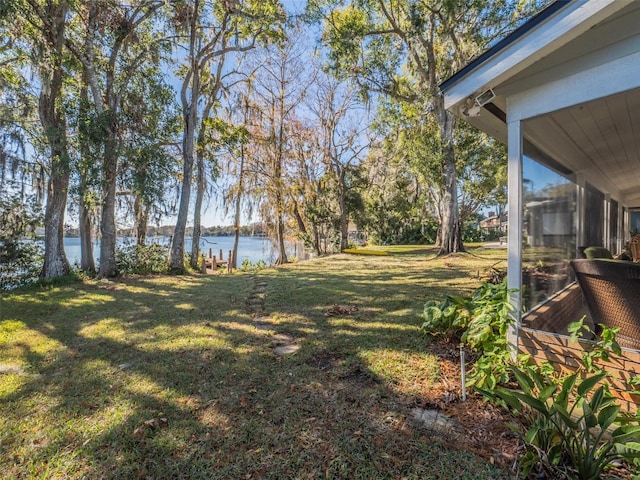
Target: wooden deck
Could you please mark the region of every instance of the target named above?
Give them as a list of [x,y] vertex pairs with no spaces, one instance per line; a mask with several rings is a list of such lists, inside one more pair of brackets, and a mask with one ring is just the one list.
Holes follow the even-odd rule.
[[230,249],[226,260],[224,259],[222,250],[219,251],[219,256],[213,255],[212,249],[209,249],[209,255],[203,258],[201,269],[202,273],[207,273],[212,274],[218,272],[220,267],[226,267],[228,274],[232,271],[232,262],[230,261],[232,258],[232,252]]

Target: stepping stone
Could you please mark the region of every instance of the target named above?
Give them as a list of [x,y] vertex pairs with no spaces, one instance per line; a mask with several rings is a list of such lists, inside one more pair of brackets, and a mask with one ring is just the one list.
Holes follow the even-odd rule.
[[260,317],[253,319],[254,322],[259,323],[269,323],[271,319],[269,316],[264,316]]
[[8,365],[0,365],[0,375],[3,374],[16,374],[22,376],[28,375],[27,374],[25,370],[24,367],[20,366]]
[[274,353],[279,356],[282,356],[294,353],[301,348],[299,347],[301,346],[293,344],[295,345],[284,345],[278,346],[273,349]]
[[255,326],[257,329],[263,331],[272,330],[273,328],[271,325],[263,323],[256,323]]
[[462,426],[456,420],[449,417],[437,410],[426,410],[417,408],[411,409],[411,417],[417,424],[436,434],[447,436],[451,438],[455,438],[464,433]]
[[253,297],[248,299],[248,303],[251,305],[263,304],[264,303],[264,299],[257,297]]
[[292,337],[287,335],[281,334],[276,334],[272,336],[271,340],[274,345],[284,345],[291,344],[295,343],[295,339]]
[[256,286],[258,287],[254,288],[254,293],[265,293],[266,291],[266,286]]

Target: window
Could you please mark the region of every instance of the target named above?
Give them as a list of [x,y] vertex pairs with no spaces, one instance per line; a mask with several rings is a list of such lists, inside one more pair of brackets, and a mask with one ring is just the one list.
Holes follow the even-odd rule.
[[609,250],[613,253],[617,253],[619,249],[618,234],[618,221],[619,217],[618,213],[619,205],[617,201],[611,199],[609,207],[610,211],[609,218]]
[[576,245],[576,208],[577,188],[574,181],[525,156],[523,162],[523,226],[522,277],[522,300],[527,312],[574,281],[567,261],[575,257]]
[[633,235],[640,233],[640,210],[636,209],[629,209],[629,224],[630,234]]
[[588,183],[585,183],[585,211],[584,227],[585,237],[584,246],[605,246],[603,241],[604,223],[604,210],[605,198],[604,194]]

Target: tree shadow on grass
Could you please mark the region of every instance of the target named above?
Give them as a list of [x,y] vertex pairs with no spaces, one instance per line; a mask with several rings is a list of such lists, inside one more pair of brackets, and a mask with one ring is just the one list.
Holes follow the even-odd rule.
[[[66,475],[78,478],[410,478],[497,478],[500,472],[474,456],[449,451],[406,421],[406,399],[385,379],[370,370],[361,350],[396,350],[428,355],[424,342],[414,332],[415,319],[396,311],[418,312],[424,300],[416,298],[419,288],[404,286],[405,293],[391,295],[394,271],[367,282],[362,275],[324,274],[319,281],[317,275],[267,275],[266,312],[274,320],[269,331],[258,331],[243,302],[254,286],[251,276],[201,277],[186,278],[187,290],[161,279],[128,279],[123,282],[72,285],[73,291],[44,296],[38,310],[11,297],[3,307],[35,333],[56,343],[45,352],[24,341],[19,357],[39,373],[3,397],[1,409],[5,417],[0,453],[8,475],[23,478]],[[325,317],[325,307],[331,301],[347,302],[370,297],[371,305],[363,305],[357,318]],[[273,333],[289,333],[302,348],[293,355],[280,357],[273,354]],[[315,283],[315,294],[301,293],[299,282]],[[91,302],[101,302],[101,309],[87,309]]]

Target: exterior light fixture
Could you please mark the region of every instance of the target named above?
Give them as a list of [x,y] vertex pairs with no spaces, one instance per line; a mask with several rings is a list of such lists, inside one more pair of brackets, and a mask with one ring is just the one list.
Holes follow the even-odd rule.
[[490,102],[495,98],[495,94],[492,89],[488,89],[480,94],[475,98],[475,102],[477,106],[481,107]]

